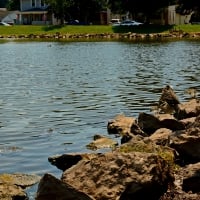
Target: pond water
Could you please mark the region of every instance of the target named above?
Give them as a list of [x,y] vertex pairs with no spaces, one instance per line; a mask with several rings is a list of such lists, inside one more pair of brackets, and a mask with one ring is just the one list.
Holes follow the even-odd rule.
[[[85,146],[92,141],[93,135],[98,134],[107,135],[107,122],[118,114],[137,117],[140,112],[150,112],[150,107],[158,101],[163,87],[167,84],[172,85],[180,100],[184,101],[189,97],[183,92],[190,87],[195,87],[200,90],[199,82],[200,78],[200,41],[172,41],[158,42],[154,41],[144,42],[61,42],[0,42],[0,173],[11,173],[18,172],[42,175],[47,172],[59,177],[62,172],[48,162],[48,157],[52,155],[75,152],[91,152]],[[118,139],[111,135],[112,139]]]

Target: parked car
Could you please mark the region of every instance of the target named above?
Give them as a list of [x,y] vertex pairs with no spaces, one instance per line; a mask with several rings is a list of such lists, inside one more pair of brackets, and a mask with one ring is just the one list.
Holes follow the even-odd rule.
[[119,25],[122,26],[138,26],[143,24],[143,23],[135,21],[136,20],[126,20],[122,21]]
[[197,21],[192,21],[190,23],[193,25],[197,24],[195,25],[200,25],[200,20],[199,22]]
[[65,21],[65,25],[88,25],[90,24],[85,22],[81,22],[78,20],[74,20],[72,19],[70,20],[66,22]]
[[4,22],[0,22],[0,27],[1,25],[4,26],[12,26],[9,24]]
[[113,25],[122,23],[121,22],[120,19],[111,19],[109,23],[109,24]]

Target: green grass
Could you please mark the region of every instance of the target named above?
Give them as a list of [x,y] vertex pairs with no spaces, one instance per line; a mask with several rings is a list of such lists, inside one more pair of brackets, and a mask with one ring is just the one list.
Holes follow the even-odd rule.
[[8,27],[4,26],[0,26],[0,35],[9,35],[16,34],[14,35],[31,34],[54,34],[58,32],[62,33],[60,34],[66,33],[73,34],[77,34],[96,33],[112,33],[113,31],[111,26],[105,26],[101,25],[97,26],[94,25],[90,26],[75,26],[71,25],[63,26],[37,26],[29,25],[31,26],[25,25],[16,25]]
[[190,24],[186,25],[179,25],[174,27],[178,30],[183,30],[185,32],[191,33],[200,32],[200,25],[193,25]]
[[31,26],[25,25],[15,25],[10,27],[0,26],[0,35],[20,35],[27,34],[25,35],[32,34],[54,34],[58,32],[62,33],[61,34],[65,33],[72,34],[86,34],[86,33],[90,34],[111,33],[124,33],[128,32],[145,33],[167,33],[171,30],[175,30],[179,31],[180,30],[184,32],[192,33],[196,32],[200,32],[200,25],[190,25],[168,26],[158,26],[152,25],[137,27],[133,27],[129,28],[125,27],[113,27],[109,25],[99,25],[77,26],[70,25],[64,26],[37,26],[29,25]]
[[142,34],[153,33],[168,33],[173,30],[176,31],[181,31],[189,33],[198,32],[200,32],[200,25],[191,25],[187,24],[189,25],[174,25],[176,26],[170,25],[163,26],[159,25],[145,25],[137,27],[114,27],[113,31],[116,32],[121,32],[119,33],[127,32],[144,33]]

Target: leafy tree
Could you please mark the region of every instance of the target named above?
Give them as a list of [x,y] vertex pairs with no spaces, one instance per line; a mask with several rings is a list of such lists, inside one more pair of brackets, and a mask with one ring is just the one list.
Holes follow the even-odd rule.
[[0,3],[0,8],[2,8],[6,6],[8,0],[1,0]]
[[46,0],[46,4],[47,2],[50,6],[50,9],[57,19],[61,19],[61,22],[63,25],[64,21],[64,20],[77,19],[84,22],[88,22],[88,21],[92,20],[92,19],[96,12],[100,11],[105,6],[106,2],[106,0]]
[[105,9],[106,2],[103,0],[75,0],[73,6],[70,7],[68,11],[68,17],[71,17],[73,19],[78,19],[80,21],[87,23],[91,21],[95,18],[96,13],[97,13],[103,9],[104,7]]
[[45,2],[50,5],[49,11],[50,10],[53,14],[54,12],[54,14],[56,18],[61,20],[61,24],[64,24],[65,16],[65,11],[69,9],[70,7],[74,5],[74,1],[72,0],[46,0]]
[[167,6],[175,3],[176,0],[107,0],[109,1],[109,5],[112,11],[116,12],[117,11],[130,12],[133,16],[138,13],[142,13],[148,18],[154,13],[158,10]]
[[7,0],[6,8],[9,10],[20,10],[20,0]]
[[119,0],[108,0],[108,6],[112,11],[113,13],[117,13],[121,14],[125,12],[125,11],[129,11],[125,9],[127,8],[123,5],[123,1]]
[[178,3],[182,5],[186,8],[189,9],[194,9],[192,8],[196,7],[200,8],[200,1],[198,0],[178,0]]
[[181,11],[183,12],[185,10],[190,10],[194,11],[191,17],[190,23],[191,22],[199,22],[200,20],[200,1],[198,0],[179,0],[180,7],[179,8],[180,13]]

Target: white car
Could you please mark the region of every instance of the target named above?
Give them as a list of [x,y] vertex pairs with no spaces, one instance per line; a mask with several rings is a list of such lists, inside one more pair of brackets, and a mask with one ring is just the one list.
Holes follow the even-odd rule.
[[132,20],[125,20],[121,22],[120,25],[123,26],[138,26],[143,24],[143,23]]
[[121,23],[120,19],[110,19],[112,20],[108,23],[113,25],[120,24]]
[[12,26],[9,24],[4,22],[0,22],[0,27],[1,25],[4,26]]

